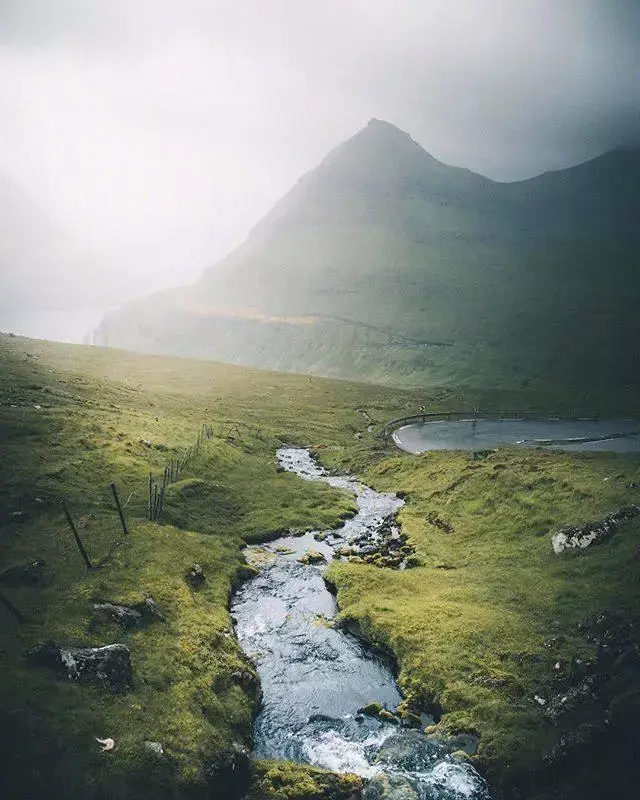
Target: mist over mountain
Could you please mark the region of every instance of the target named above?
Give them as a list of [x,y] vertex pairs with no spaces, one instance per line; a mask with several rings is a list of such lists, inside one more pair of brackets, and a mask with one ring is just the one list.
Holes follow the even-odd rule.
[[616,149],[581,165],[513,183],[500,183],[435,159],[408,135],[387,122],[373,119],[364,129],[332,151],[317,167],[306,174],[252,230],[244,244],[204,274],[197,284],[136,301],[108,314],[94,334],[95,343],[159,353],[188,355],[262,367],[418,385],[429,382],[521,384],[541,378],[585,386],[610,380],[637,385],[636,344],[640,328],[636,315],[640,234],[636,221],[640,195],[640,149]]
[[101,315],[97,309],[104,309],[109,303],[104,301],[104,292],[99,289],[93,271],[100,268],[99,260],[84,255],[60,234],[60,230],[34,198],[17,182],[0,178],[0,274],[2,278],[2,290],[0,294],[0,330],[8,330],[33,336],[73,340],[80,324],[88,327],[97,324]]

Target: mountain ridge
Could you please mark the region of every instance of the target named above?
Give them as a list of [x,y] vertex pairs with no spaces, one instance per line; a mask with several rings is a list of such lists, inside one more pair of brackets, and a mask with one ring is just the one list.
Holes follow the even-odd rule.
[[[636,285],[640,235],[634,222],[640,196],[635,170],[640,178],[640,151],[610,151],[583,164],[516,182],[497,182],[460,167],[444,165],[393,124],[375,119],[332,151],[297,182],[251,230],[246,240],[222,261],[204,271],[197,284],[163,295],[163,315],[151,300],[139,302],[133,315],[121,310],[104,319],[94,341],[145,350],[205,357],[274,368],[409,383],[566,378],[588,385],[588,364],[598,363],[598,379],[611,379],[611,372],[633,382],[634,351],[627,337],[640,332],[632,310],[634,292],[624,291],[615,282]],[[342,323],[290,326],[282,321],[312,315],[392,328],[408,340],[455,342],[457,352],[449,357],[378,343]],[[607,350],[615,353],[607,366]]]

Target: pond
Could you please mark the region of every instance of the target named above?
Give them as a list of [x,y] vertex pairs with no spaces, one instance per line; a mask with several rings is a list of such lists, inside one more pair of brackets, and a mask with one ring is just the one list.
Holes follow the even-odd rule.
[[393,432],[393,439],[399,448],[414,454],[435,450],[481,450],[507,445],[517,445],[525,447],[541,447],[571,451],[585,451],[640,452],[640,421],[616,419],[586,420],[544,419],[467,419],[453,421],[445,420],[406,425]]

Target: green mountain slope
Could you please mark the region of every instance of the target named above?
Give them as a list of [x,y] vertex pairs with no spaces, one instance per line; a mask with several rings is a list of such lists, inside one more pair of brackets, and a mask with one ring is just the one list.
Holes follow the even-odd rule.
[[640,195],[640,151],[614,151],[576,167],[509,184],[497,183],[467,170],[441,164],[404,133],[388,123],[373,119],[363,130],[331,152],[317,168],[306,174],[250,233],[245,243],[220,263],[206,271],[197,285],[139,300],[107,316],[95,335],[95,343],[285,369],[410,384],[448,383],[519,385],[530,380],[561,381],[587,388],[594,383],[636,383],[634,344],[640,332],[634,309],[638,293],[638,259],[640,236],[635,221]]

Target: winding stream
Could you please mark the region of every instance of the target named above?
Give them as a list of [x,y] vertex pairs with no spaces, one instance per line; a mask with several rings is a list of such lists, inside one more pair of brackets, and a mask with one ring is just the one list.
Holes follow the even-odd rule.
[[297,560],[310,549],[323,554],[330,562],[339,546],[351,542],[362,548],[374,546],[385,529],[397,537],[392,518],[404,502],[394,495],[378,493],[351,478],[331,476],[318,466],[305,449],[282,448],[277,454],[281,466],[307,480],[318,480],[355,493],[359,512],[341,528],[327,532],[323,541],[316,541],[313,532],[300,537],[284,537],[261,546],[247,547],[246,560],[260,568],[260,573],[241,587],[231,603],[239,642],[257,666],[263,692],[263,706],[255,724],[255,755],[263,758],[303,762],[341,772],[353,772],[367,779],[366,798],[401,798],[405,800],[484,800],[490,797],[486,784],[470,765],[451,756],[443,746],[429,740],[419,730],[406,728],[357,712],[375,700],[391,711],[402,700],[390,664],[358,639],[332,625],[337,612],[336,601],[326,587],[322,576],[327,564],[303,564]]

